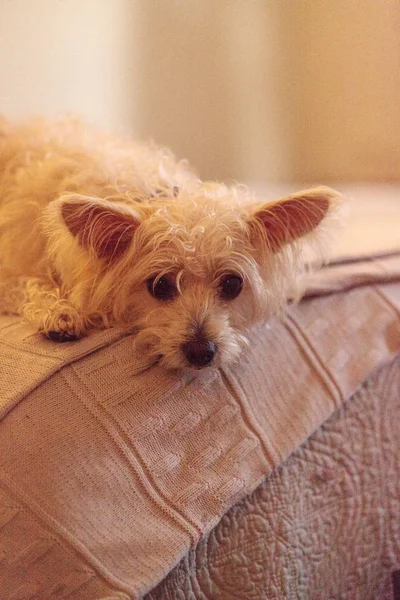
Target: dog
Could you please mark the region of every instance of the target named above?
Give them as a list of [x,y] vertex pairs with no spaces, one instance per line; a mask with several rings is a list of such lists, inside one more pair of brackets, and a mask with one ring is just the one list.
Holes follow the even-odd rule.
[[34,120],[19,126],[0,120],[0,312],[20,315],[48,338],[62,342],[76,340],[93,329],[117,326],[136,331],[136,342],[139,348],[167,369],[200,369],[219,366],[236,360],[246,342],[247,332],[252,325],[281,311],[293,292],[296,280],[303,267],[303,248],[319,243],[329,229],[328,223],[341,201],[341,195],[328,187],[319,187],[296,193],[273,202],[257,201],[245,186],[201,181],[186,161],[177,161],[170,151],[151,144],[136,143],[98,132],[73,117],[53,122]]

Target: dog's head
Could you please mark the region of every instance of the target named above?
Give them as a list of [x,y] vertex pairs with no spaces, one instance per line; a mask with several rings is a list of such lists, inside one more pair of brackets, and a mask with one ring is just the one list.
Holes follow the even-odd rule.
[[50,234],[50,250],[55,267],[73,302],[89,314],[98,316],[106,323],[137,327],[137,345],[156,357],[168,368],[202,368],[232,361],[237,357],[246,341],[246,332],[251,324],[276,312],[282,307],[290,291],[300,262],[302,242],[324,229],[324,223],[337,202],[338,194],[327,187],[314,188],[267,204],[254,204],[242,188],[230,188],[217,184],[202,184],[194,193],[181,190],[175,198],[158,198],[141,202],[130,202],[125,199],[102,199],[69,194],[52,203],[48,213],[47,228]]

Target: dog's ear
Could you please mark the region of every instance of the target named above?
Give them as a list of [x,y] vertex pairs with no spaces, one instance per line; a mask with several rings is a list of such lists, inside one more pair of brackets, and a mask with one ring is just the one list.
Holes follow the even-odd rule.
[[296,193],[277,201],[266,204],[256,210],[250,221],[250,225],[253,235],[261,235],[266,242],[269,249],[273,252],[277,252],[283,247],[314,231],[335,207],[341,195],[329,187],[321,186]]
[[138,216],[129,207],[121,206],[99,198],[76,195],[62,196],[57,202],[60,217],[70,232],[78,241],[81,246],[94,253],[97,258],[109,260],[117,259],[127,250],[140,223]]

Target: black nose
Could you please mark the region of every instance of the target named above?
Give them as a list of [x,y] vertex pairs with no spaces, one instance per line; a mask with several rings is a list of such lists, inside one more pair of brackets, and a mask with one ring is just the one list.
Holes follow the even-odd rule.
[[183,351],[189,363],[193,365],[198,367],[202,367],[207,365],[211,363],[216,353],[217,347],[214,343],[207,341],[191,341],[183,345]]

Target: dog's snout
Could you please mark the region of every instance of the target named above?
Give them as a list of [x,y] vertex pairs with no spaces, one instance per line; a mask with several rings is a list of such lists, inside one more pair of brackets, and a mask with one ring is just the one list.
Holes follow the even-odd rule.
[[213,360],[217,350],[217,345],[209,341],[198,340],[190,341],[183,345],[183,351],[189,363],[197,367],[203,367],[209,365]]

